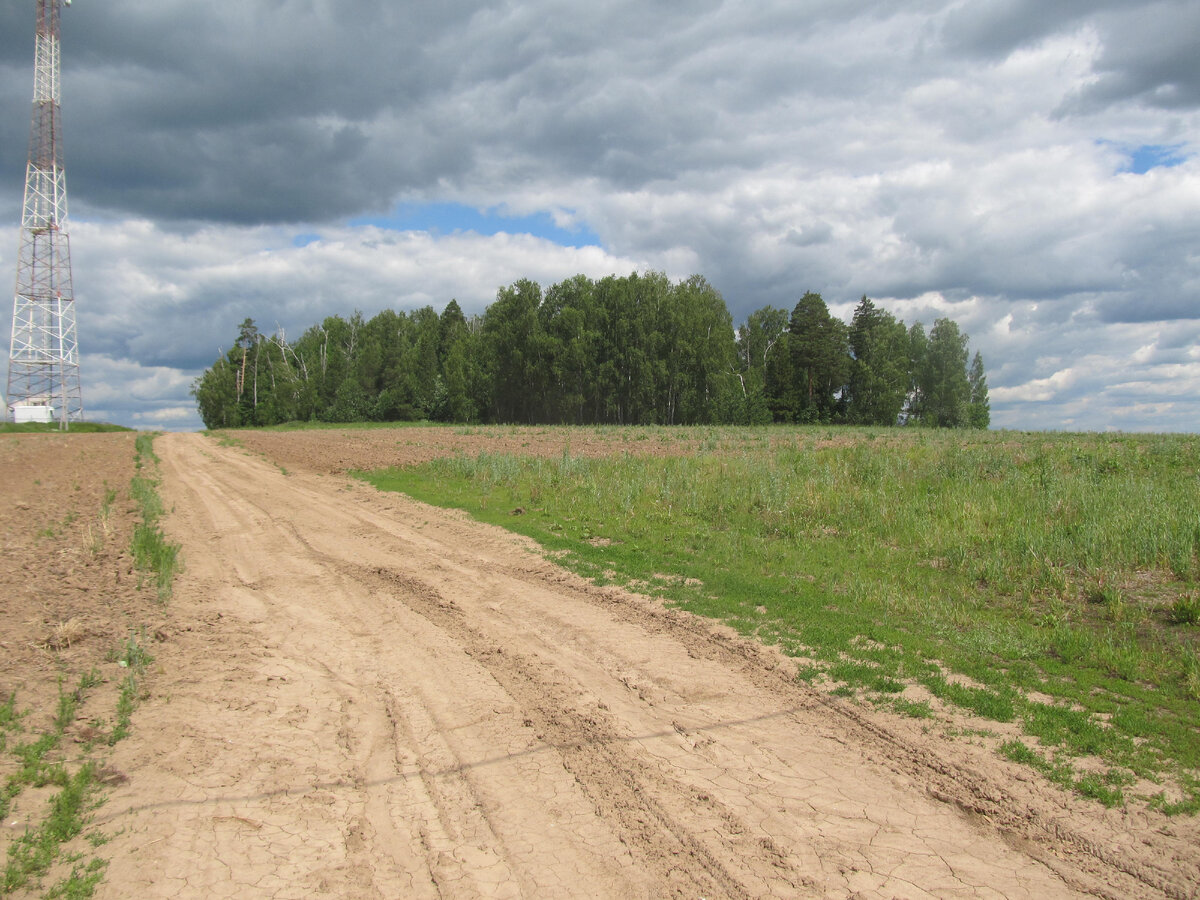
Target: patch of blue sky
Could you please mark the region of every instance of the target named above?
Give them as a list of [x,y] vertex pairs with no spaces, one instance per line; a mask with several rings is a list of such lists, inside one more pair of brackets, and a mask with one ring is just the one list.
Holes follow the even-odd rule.
[[1119,171],[1136,174],[1144,174],[1156,168],[1168,168],[1180,165],[1190,157],[1184,143],[1168,145],[1150,144],[1122,148],[1127,156],[1127,162]]
[[294,236],[292,240],[293,247],[302,248],[307,246],[321,239],[321,235],[314,233],[302,233]]
[[458,232],[472,232],[482,235],[489,236],[502,232],[510,234],[529,234],[567,247],[600,246],[601,242],[598,236],[585,226],[566,228],[559,226],[548,212],[542,212],[524,216],[509,215],[496,208],[482,210],[454,203],[432,203],[428,204],[401,204],[391,215],[357,217],[349,221],[350,226],[369,225],[390,230],[403,231],[426,231],[436,234],[452,234]]

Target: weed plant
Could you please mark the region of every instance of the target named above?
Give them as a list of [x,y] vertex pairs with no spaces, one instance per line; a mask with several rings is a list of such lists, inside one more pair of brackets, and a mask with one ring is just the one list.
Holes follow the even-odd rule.
[[[685,455],[647,456],[628,451],[614,459],[536,458],[490,453],[441,459],[418,467],[364,474],[372,484],[452,507],[535,538],[570,567],[594,580],[637,583],[677,605],[726,621],[804,658],[843,692],[887,701],[908,684],[921,684],[935,697],[987,719],[1015,722],[1064,760],[1083,754],[1099,756],[1114,770],[1152,779],[1200,771],[1200,744],[1194,727],[1200,712],[1200,630],[1195,627],[1200,562],[1200,442],[1185,436],[1064,435],[836,429],[710,429],[633,429],[642,440],[660,444],[664,436],[691,449]],[[1106,802],[1120,802],[1122,785],[1073,777],[1073,789]],[[635,452],[638,441],[627,431],[623,444]]]
[[107,861],[99,858],[93,858],[86,866],[74,865],[70,874],[60,883],[53,886],[45,895],[45,900],[84,900],[93,896],[96,888],[103,879]]
[[[79,834],[85,824],[88,799],[95,789],[94,764],[86,761],[72,776],[65,761],[52,759],[60,748],[65,731],[76,719],[78,710],[90,690],[101,684],[102,676],[97,668],[82,674],[74,690],[63,691],[61,681],[55,715],[50,729],[11,749],[19,766],[0,790],[0,820],[5,817],[12,802],[26,786],[39,787],[53,785],[61,790],[51,798],[48,811],[37,826],[29,829],[9,845],[7,862],[0,880],[0,898],[41,879],[59,857],[61,846]],[[109,745],[128,735],[139,679],[152,659],[134,633],[123,646],[109,657],[128,670],[117,702],[116,723],[109,737]],[[105,861],[94,859],[86,866],[74,866],[71,873],[48,891],[47,897],[85,898],[91,896],[103,876]],[[0,708],[0,727],[6,731],[15,729],[20,715],[15,712],[15,693]]]
[[24,887],[32,880],[43,876],[58,856],[61,845],[78,835],[84,825],[87,800],[94,787],[93,767],[86,763],[74,776],[66,779],[60,792],[52,798],[49,812],[38,828],[29,830],[9,846],[8,861],[3,874],[3,892],[7,894]]
[[154,660],[146,650],[136,634],[131,633],[117,661],[121,667],[128,671],[122,682],[116,708],[116,723],[109,737],[109,743],[114,745],[129,735],[132,714],[136,706],[140,681],[146,667]]

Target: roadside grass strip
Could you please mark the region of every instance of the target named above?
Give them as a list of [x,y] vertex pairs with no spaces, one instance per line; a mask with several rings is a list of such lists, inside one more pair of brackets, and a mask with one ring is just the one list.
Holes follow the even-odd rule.
[[[562,428],[563,454],[549,460],[499,452],[446,458],[415,467],[356,474],[382,490],[398,490],[435,505],[450,506],[537,540],[561,564],[601,584],[618,582],[774,643],[799,659],[802,676],[836,692],[928,719],[936,702],[997,723],[1016,723],[1027,740],[1000,746],[1002,755],[1033,767],[1063,786],[1108,805],[1122,805],[1135,781],[1141,798],[1171,813],[1200,812],[1200,442],[1188,436],[936,432],[916,429],[782,428],[645,429],[648,442],[687,441],[700,449],[687,455],[578,458],[570,454],[571,429]],[[1082,756],[1102,761],[1101,774],[1079,768]]]
[[137,436],[135,447],[135,466],[138,472],[131,481],[130,493],[141,509],[142,521],[135,525],[131,548],[138,571],[150,573],[156,587],[159,599],[164,602],[170,599],[175,576],[181,571],[182,563],[179,553],[180,547],[166,539],[158,523],[164,511],[157,489],[158,483],[157,472],[159,460],[153,450],[154,433],[142,433]]

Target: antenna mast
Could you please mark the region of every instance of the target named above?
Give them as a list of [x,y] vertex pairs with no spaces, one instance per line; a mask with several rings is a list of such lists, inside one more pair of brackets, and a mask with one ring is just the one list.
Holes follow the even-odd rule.
[[33,114],[19,245],[8,377],[7,402],[14,421],[53,421],[57,414],[61,429],[83,418],[74,301],[67,229],[67,198],[60,118],[60,11],[71,0],[37,0],[36,45]]

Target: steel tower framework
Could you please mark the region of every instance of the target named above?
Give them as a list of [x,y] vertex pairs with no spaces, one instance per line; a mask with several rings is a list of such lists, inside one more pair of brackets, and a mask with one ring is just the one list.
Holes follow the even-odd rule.
[[15,419],[18,407],[55,407],[60,426],[83,419],[74,300],[67,228],[67,198],[60,117],[60,11],[71,0],[37,0],[35,73],[32,123],[19,245],[6,402]]

